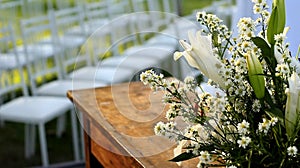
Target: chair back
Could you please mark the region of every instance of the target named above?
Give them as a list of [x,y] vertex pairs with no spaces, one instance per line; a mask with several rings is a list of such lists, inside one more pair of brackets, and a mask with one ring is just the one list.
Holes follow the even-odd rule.
[[132,8],[133,8],[133,12],[144,12],[149,11],[149,6],[148,8],[147,0],[131,0]]
[[106,1],[99,1],[101,2],[97,2],[87,3],[85,5],[85,13],[87,22],[89,26],[94,27],[93,23],[96,24],[100,20],[107,19],[108,17],[108,5]]
[[[82,46],[86,43],[86,31],[84,25],[84,17],[83,8],[79,6],[75,6],[75,7],[58,10],[50,10],[49,15],[51,22],[52,27],[53,25],[54,35],[57,39],[57,43],[63,51],[63,54],[60,54],[58,58],[61,66],[62,74],[64,78],[68,78],[68,74],[75,69],[80,68],[84,66],[88,66],[92,64],[91,58],[90,58],[85,50],[81,50]],[[74,33],[74,29],[80,30],[81,34]]]
[[82,6],[76,6],[74,7],[67,8],[56,10],[49,10],[48,12],[49,18],[50,16],[51,23],[56,34],[58,35],[60,42],[62,42],[62,38],[63,38],[67,35],[74,35],[72,29],[80,29],[81,33],[82,34],[76,34],[80,36],[83,34],[86,34],[86,31],[84,25],[84,11]]
[[60,67],[59,57],[62,53],[62,48],[58,44],[56,36],[55,37],[53,27],[50,22],[47,14],[42,16],[32,17],[28,19],[21,20],[22,30],[23,43],[24,51],[27,61],[27,65],[26,63],[28,74],[29,74],[30,84],[33,95],[36,95],[36,91],[38,86],[49,81],[53,79],[62,79],[62,75]]
[[1,26],[0,31],[0,50],[1,48],[0,58],[2,52],[6,52],[11,50],[15,52],[10,56],[15,57],[16,61],[18,64],[16,68],[14,69],[1,68],[2,63],[0,61],[0,104],[1,104],[15,97],[20,94],[26,96],[30,95],[29,94],[28,89],[25,83],[24,74],[24,72],[22,68],[19,63],[19,59],[17,53],[15,49],[16,45],[13,28],[10,24],[6,24],[8,25]]
[[50,4],[46,2],[48,1],[42,0],[19,0],[22,2],[21,9],[22,14],[22,18],[28,18],[41,15],[45,15],[49,5]]
[[117,17],[121,16],[125,14],[131,13],[132,9],[131,11],[131,6],[129,0],[106,0],[107,4],[108,12],[109,19],[113,19]]

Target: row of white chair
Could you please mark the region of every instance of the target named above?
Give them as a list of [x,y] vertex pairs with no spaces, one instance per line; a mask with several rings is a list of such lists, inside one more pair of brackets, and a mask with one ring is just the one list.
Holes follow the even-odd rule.
[[[10,74],[17,69],[22,78],[22,89],[25,95],[24,99],[30,98],[30,104],[26,101],[18,102],[19,99],[11,99],[8,105],[4,104],[0,106],[0,120],[8,120],[18,122],[23,122],[26,124],[25,141],[25,153],[28,158],[34,154],[35,124],[39,126],[43,165],[46,166],[49,164],[45,137],[44,124],[55,117],[59,117],[58,128],[58,136],[64,131],[64,113],[70,109],[72,117],[74,150],[75,161],[79,159],[78,139],[76,130],[77,124],[74,110],[68,101],[58,107],[62,106],[62,109],[50,108],[52,100],[60,100],[69,101],[64,97],[68,90],[96,87],[122,82],[129,81],[140,71],[145,68],[154,67],[166,68],[171,67],[176,70],[178,68],[171,65],[173,52],[177,49],[177,39],[180,38],[177,29],[188,28],[199,28],[192,23],[183,19],[182,21],[175,14],[164,14],[163,18],[161,12],[146,12],[123,15],[118,17],[111,18],[99,28],[100,24],[94,27],[99,27],[90,32],[86,32],[86,27],[87,20],[82,14],[82,8],[79,6],[58,11],[50,10],[47,15],[28,18],[20,21],[23,46],[15,46],[15,38],[12,32],[9,36],[13,46],[4,47],[5,51],[0,56],[0,65],[1,74]],[[8,83],[9,87],[1,87],[0,97],[10,92],[15,91],[15,87],[10,87],[16,83]],[[28,92],[23,75],[24,69],[20,68],[25,68],[29,78],[29,83],[31,95]],[[131,42],[137,46],[125,49],[121,52],[117,51],[118,47]],[[99,54],[104,54],[109,51],[113,51],[113,57],[103,60],[99,58]],[[165,19],[163,23],[159,25],[155,22]],[[161,32],[160,28],[167,25],[169,26]],[[136,40],[144,36],[141,43]],[[30,109],[23,108],[24,105],[29,105]],[[43,99],[47,100],[51,98],[48,102],[42,102]],[[172,23],[176,18],[178,22]],[[149,35],[153,36],[148,40]],[[112,39],[110,42],[106,39]]]
[[[24,123],[25,125],[25,156],[29,157],[33,155],[35,151],[35,126],[38,126],[41,151],[41,157],[43,166],[48,166],[49,163],[48,158],[45,124],[56,118],[63,118],[66,112],[70,111],[72,124],[73,147],[74,151],[74,157],[78,162],[79,158],[78,136],[77,129],[76,114],[70,101],[69,101],[64,97],[58,97],[41,95],[39,96],[35,92],[31,97],[29,92],[35,89],[32,84],[29,91],[24,77],[25,71],[30,77],[34,77],[29,72],[29,64],[25,64],[27,68],[24,69],[24,64],[21,64],[16,49],[16,45],[13,36],[12,27],[8,25],[7,27],[2,27],[0,32],[1,34],[1,46],[5,46],[5,49],[12,49],[14,55],[10,55],[16,59],[16,68],[12,69],[0,67],[0,75],[1,79],[0,88],[0,95],[1,99],[8,97],[0,104],[0,120]],[[20,90],[22,96],[15,97],[11,97],[8,95],[18,95]],[[63,129],[63,125],[60,125],[58,133],[59,135]],[[20,78],[19,82],[15,82],[16,76]],[[45,66],[43,63],[39,66]],[[42,70],[44,68],[40,68],[38,71]]]

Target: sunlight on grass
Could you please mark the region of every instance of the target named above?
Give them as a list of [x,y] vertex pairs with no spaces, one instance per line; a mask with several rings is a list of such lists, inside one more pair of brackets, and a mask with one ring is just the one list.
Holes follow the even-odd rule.
[[205,7],[211,5],[214,0],[182,0],[182,11],[183,15],[187,15],[192,14],[193,10],[198,9],[204,8]]

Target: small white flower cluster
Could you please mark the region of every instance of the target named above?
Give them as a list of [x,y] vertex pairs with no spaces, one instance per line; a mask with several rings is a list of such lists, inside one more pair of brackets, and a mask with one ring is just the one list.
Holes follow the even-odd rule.
[[146,85],[150,86],[150,87],[153,91],[164,90],[167,86],[166,78],[165,80],[163,74],[157,75],[152,69],[141,73],[140,77],[140,81],[142,81],[144,85]]
[[242,39],[247,41],[251,39],[251,37],[254,37],[255,33],[254,33],[256,30],[256,25],[254,21],[250,18],[245,18],[245,17],[240,19],[237,25],[238,27],[239,37]]
[[289,146],[287,149],[288,155],[294,157],[296,157],[298,152],[298,150],[296,146]]
[[232,165],[227,167],[225,168],[238,168],[236,166]]
[[261,123],[259,123],[258,127],[258,131],[260,132],[264,132],[262,133],[267,134],[271,126],[275,126],[278,121],[278,118],[274,117],[272,117],[271,120],[269,120],[265,118],[263,118],[263,122]]
[[244,120],[240,123],[238,123],[238,132],[243,135],[245,135],[249,133],[249,129],[248,131],[249,127],[249,124],[250,126],[249,122],[248,122]]
[[172,137],[173,139],[175,135],[174,134],[176,130],[175,125],[176,127],[176,123],[172,122],[165,123],[161,122],[159,122],[155,125],[154,130],[155,134],[161,136],[165,136],[171,139]]
[[[286,34],[289,29],[290,28],[286,28],[283,33],[282,33],[275,35],[274,40],[275,38],[275,51],[274,49],[276,59],[278,63],[276,69],[276,76],[282,78],[283,80],[287,80],[292,75],[291,72],[295,71],[299,76],[300,72],[300,67],[299,60],[295,59],[297,58],[292,57],[289,48],[288,48],[290,44],[285,42],[286,37],[287,39]],[[285,89],[287,86],[288,85],[285,85]]]
[[173,104],[172,102],[169,109],[166,113],[166,117],[168,121],[169,119],[169,121],[174,120],[177,116],[181,115],[180,113],[181,109],[181,105],[182,104],[178,103],[173,102]]
[[233,96],[237,95],[241,97],[251,94],[251,86],[246,82],[245,77],[247,73],[247,67],[245,58],[235,58],[237,59],[231,58],[224,67],[223,77],[225,80],[225,85],[228,91],[228,94]]
[[251,138],[249,136],[245,136],[250,133],[249,129],[250,123],[245,120],[243,120],[240,124],[239,122],[237,126],[238,132],[241,136],[241,138],[237,140],[237,142],[239,146],[239,147],[243,147],[244,149],[248,146],[251,141]]
[[[217,35],[214,38],[214,43],[217,43],[219,46],[219,48],[214,48],[214,52],[217,53],[221,51],[221,50],[226,47],[223,47],[222,44],[225,43],[230,40],[231,35],[232,37],[232,32],[230,31],[229,30],[226,25],[222,24],[223,21],[215,15],[204,12],[198,12],[196,16],[198,21],[201,25],[206,25],[207,30],[201,30],[204,32],[209,34],[213,34]],[[220,57],[220,54],[219,55]]]
[[253,102],[252,106],[252,110],[255,112],[259,112],[261,108],[261,105],[259,100],[255,99]]
[[184,80],[184,86],[185,90],[192,91],[194,91],[197,86],[197,83],[195,79],[193,78],[195,77],[187,76]]
[[204,163],[210,163],[212,160],[211,154],[207,151],[201,151],[200,153],[200,157],[199,157],[201,162]]
[[237,142],[239,145],[239,147],[243,147],[244,149],[248,146],[251,141],[251,138],[246,136],[242,136],[241,139],[240,138]]
[[253,13],[256,14],[260,15],[262,17],[258,17],[258,20],[257,18],[256,23],[260,23],[267,24],[268,20],[268,19],[270,15],[269,10],[268,12],[269,6],[267,4],[266,0],[252,0],[252,1],[254,4],[253,9]]

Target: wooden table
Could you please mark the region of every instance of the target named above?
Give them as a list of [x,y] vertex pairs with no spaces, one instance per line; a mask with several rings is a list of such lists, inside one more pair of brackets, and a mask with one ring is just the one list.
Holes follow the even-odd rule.
[[[82,113],[83,117],[85,134],[84,133],[85,147],[86,167],[117,167],[155,167],[164,168],[179,167],[176,163],[167,161],[173,157],[173,149],[176,145],[165,138],[154,135],[153,128],[158,121],[165,120],[165,112],[167,109],[162,102],[162,93],[158,92],[155,94],[147,87],[140,82],[133,82],[93,89],[79,90],[67,93],[69,98]],[[182,167],[196,167],[195,162],[189,161],[183,163]]]

